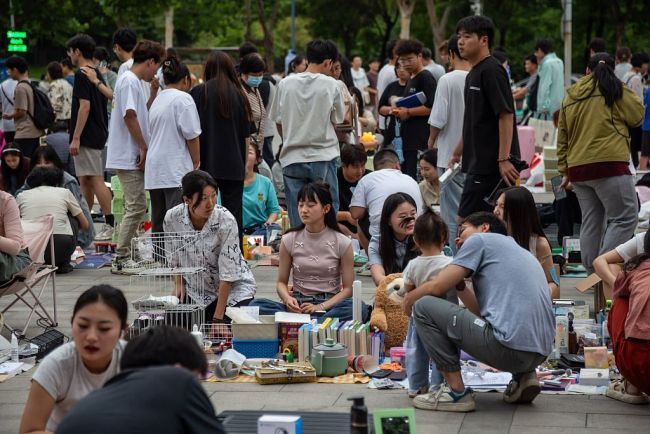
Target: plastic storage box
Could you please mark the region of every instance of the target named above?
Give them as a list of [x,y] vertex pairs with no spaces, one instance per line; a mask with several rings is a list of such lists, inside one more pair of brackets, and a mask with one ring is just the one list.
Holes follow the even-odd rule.
[[275,358],[279,351],[279,339],[256,339],[250,340],[233,338],[233,349],[244,355],[248,358]]

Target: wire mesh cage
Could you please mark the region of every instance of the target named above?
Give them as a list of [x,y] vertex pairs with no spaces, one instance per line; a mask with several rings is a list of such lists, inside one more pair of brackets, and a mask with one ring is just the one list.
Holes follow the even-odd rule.
[[132,239],[131,248],[131,260],[128,264],[132,293],[143,294],[131,303],[138,317],[133,324],[131,336],[139,334],[151,327],[163,324],[180,327],[191,330],[194,324],[201,326],[204,322],[204,310],[209,301],[205,292],[206,264],[200,232],[179,232],[177,233],[156,233]]

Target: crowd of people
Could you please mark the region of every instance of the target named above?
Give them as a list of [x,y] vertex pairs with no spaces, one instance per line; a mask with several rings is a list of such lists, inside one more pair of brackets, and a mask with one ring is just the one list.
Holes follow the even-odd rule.
[[[541,391],[534,369],[552,352],[556,325],[551,301],[561,295],[552,255],[531,191],[519,185],[521,165],[515,101],[524,97],[532,120],[557,122],[557,161],[562,186],[580,208],[582,263],[616,290],[609,326],[618,363],[626,381],[611,385],[607,395],[626,402],[647,402],[648,328],[646,270],[650,253],[649,236],[632,238],[638,223],[634,171],[639,149],[642,169],[650,156],[650,118],[642,103],[649,56],[618,49],[616,62],[595,39],[585,75],[565,91],[563,65],[548,40],[537,41],[525,62],[530,81],[513,90],[506,52],[494,46],[494,23],[485,16],[464,17],[441,49],[445,66],[433,62],[431,51],[415,40],[390,41],[385,66],[371,59],[366,74],[360,55],[348,61],[331,41],[315,39],[289,63],[286,77],[272,76],[254,44],[241,45],[238,63],[224,51],[211,51],[198,81],[175,53],[150,40],[138,40],[130,28],[115,31],[113,51],[122,63],[117,74],[108,67],[109,54],[84,33],[68,40],[68,59],[48,65],[49,96],[55,119],[46,132],[37,118],[40,90],[30,84],[26,60],[15,56],[5,62],[12,79],[1,84],[5,145],[0,166],[0,259],[18,271],[24,247],[19,221],[51,213],[55,218],[56,266],[69,272],[71,248],[93,242],[92,210],[96,196],[105,224],[94,240],[111,238],[115,222],[104,178],[107,169],[118,176],[124,204],[113,271],[126,274],[134,266],[129,246],[146,214],[148,191],[153,232],[200,232],[193,255],[204,255],[208,266],[202,277],[207,321],[228,322],[226,307],[257,305],[263,315],[284,311],[351,319],[355,255],[353,238],[367,254],[370,274],[377,285],[389,274],[402,272],[405,280],[404,310],[410,318],[408,337],[410,394],[417,409],[465,412],[475,410],[474,394],[461,380],[459,350],[514,376],[503,396],[507,403],[530,403]],[[72,318],[75,346],[68,344],[49,356],[36,373],[20,432],[60,428],[62,432],[79,432],[89,409],[125,395],[130,383],[149,384],[153,376],[126,368],[178,363],[196,371],[206,370],[204,364],[171,359],[151,361],[128,351],[160,331],[124,346],[118,338],[125,325],[126,303],[118,290],[101,286],[81,295]],[[255,299],[256,281],[241,252],[242,235],[268,234],[276,225],[283,204],[291,227],[279,240],[278,300]],[[185,298],[199,282],[177,279],[173,294]],[[382,132],[371,153],[360,141],[363,131]],[[161,371],[173,381],[195,384],[188,378]],[[107,386],[72,407],[80,399],[107,380]],[[441,184],[438,178],[450,169],[453,174]],[[371,307],[363,305],[363,317],[368,318]],[[612,265],[625,261],[621,274]],[[195,403],[206,405],[198,390]],[[402,97],[418,102],[403,106]],[[275,153],[274,137],[282,143]],[[527,300],[512,308],[513,300]]]

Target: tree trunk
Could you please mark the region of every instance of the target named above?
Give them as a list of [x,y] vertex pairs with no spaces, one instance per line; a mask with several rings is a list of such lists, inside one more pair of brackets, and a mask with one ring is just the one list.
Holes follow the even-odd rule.
[[257,0],[258,13],[259,21],[262,27],[264,38],[263,44],[265,51],[265,60],[267,64],[267,68],[268,72],[274,72],[274,46],[273,31],[277,18],[277,9],[279,5],[279,1],[275,3],[271,19],[267,19],[264,6],[264,0]]
[[432,52],[434,53],[436,61],[440,63],[441,59],[437,48],[446,40],[445,30],[451,10],[451,6],[447,6],[444,11],[441,19],[438,18],[436,11],[434,0],[426,0],[426,4],[427,12],[432,33],[433,43]]
[[247,41],[251,41],[252,37],[251,26],[252,21],[251,8],[251,0],[245,0],[245,13],[244,17],[245,21],[245,32],[244,39]]
[[169,48],[173,46],[174,22],[174,7],[170,6],[164,13],[165,27],[165,48]]
[[398,0],[398,5],[400,13],[400,39],[410,39],[410,31],[411,19],[413,12],[416,0]]

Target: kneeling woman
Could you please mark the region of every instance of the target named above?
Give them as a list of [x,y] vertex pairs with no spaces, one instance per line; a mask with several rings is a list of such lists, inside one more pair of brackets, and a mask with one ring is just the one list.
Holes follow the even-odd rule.
[[[196,289],[202,287],[204,291],[205,315],[206,321],[219,322],[227,322],[225,315],[226,306],[232,307],[248,305],[254,297],[256,290],[256,285],[253,275],[241,253],[238,227],[234,217],[227,209],[216,204],[218,189],[216,181],[206,172],[197,169],[185,175],[182,179],[182,189],[183,203],[169,210],[164,218],[164,233],[199,231],[199,237],[196,243],[187,247],[194,250],[182,255],[185,259],[202,255],[207,269],[202,275],[199,282],[186,281],[177,276],[174,294],[183,300],[186,293],[191,297],[196,295]],[[191,264],[173,264],[179,266],[188,266]]]
[[650,394],[650,230],[644,235],[643,252],[629,260],[624,266],[623,270],[616,279],[613,294],[614,302],[608,318],[608,327],[613,345],[613,350],[617,366],[625,380],[611,383],[607,391],[606,396],[631,404],[648,404],[648,397],[644,394]]
[[108,285],[98,285],[87,290],[76,300],[71,321],[73,341],[60,346],[44,358],[34,374],[21,422],[19,434],[50,432],[54,432],[68,411],[81,399],[94,390],[101,388],[105,383],[119,372],[120,361],[126,343],[120,339],[127,328],[128,305],[123,293],[118,289]]
[[[311,314],[326,310],[325,317],[337,317],[342,321],[352,319],[352,285],[354,277],[354,259],[351,240],[339,231],[329,187],[326,183],[314,182],[302,187],[298,195],[298,210],[302,225],[283,235],[280,247],[280,260],[277,284],[277,292],[282,303],[266,299],[257,299],[251,305],[260,307],[260,314],[271,315],[279,311]],[[289,291],[288,284],[291,273],[293,280],[293,291]],[[367,306],[363,307],[363,317],[367,317]]]

